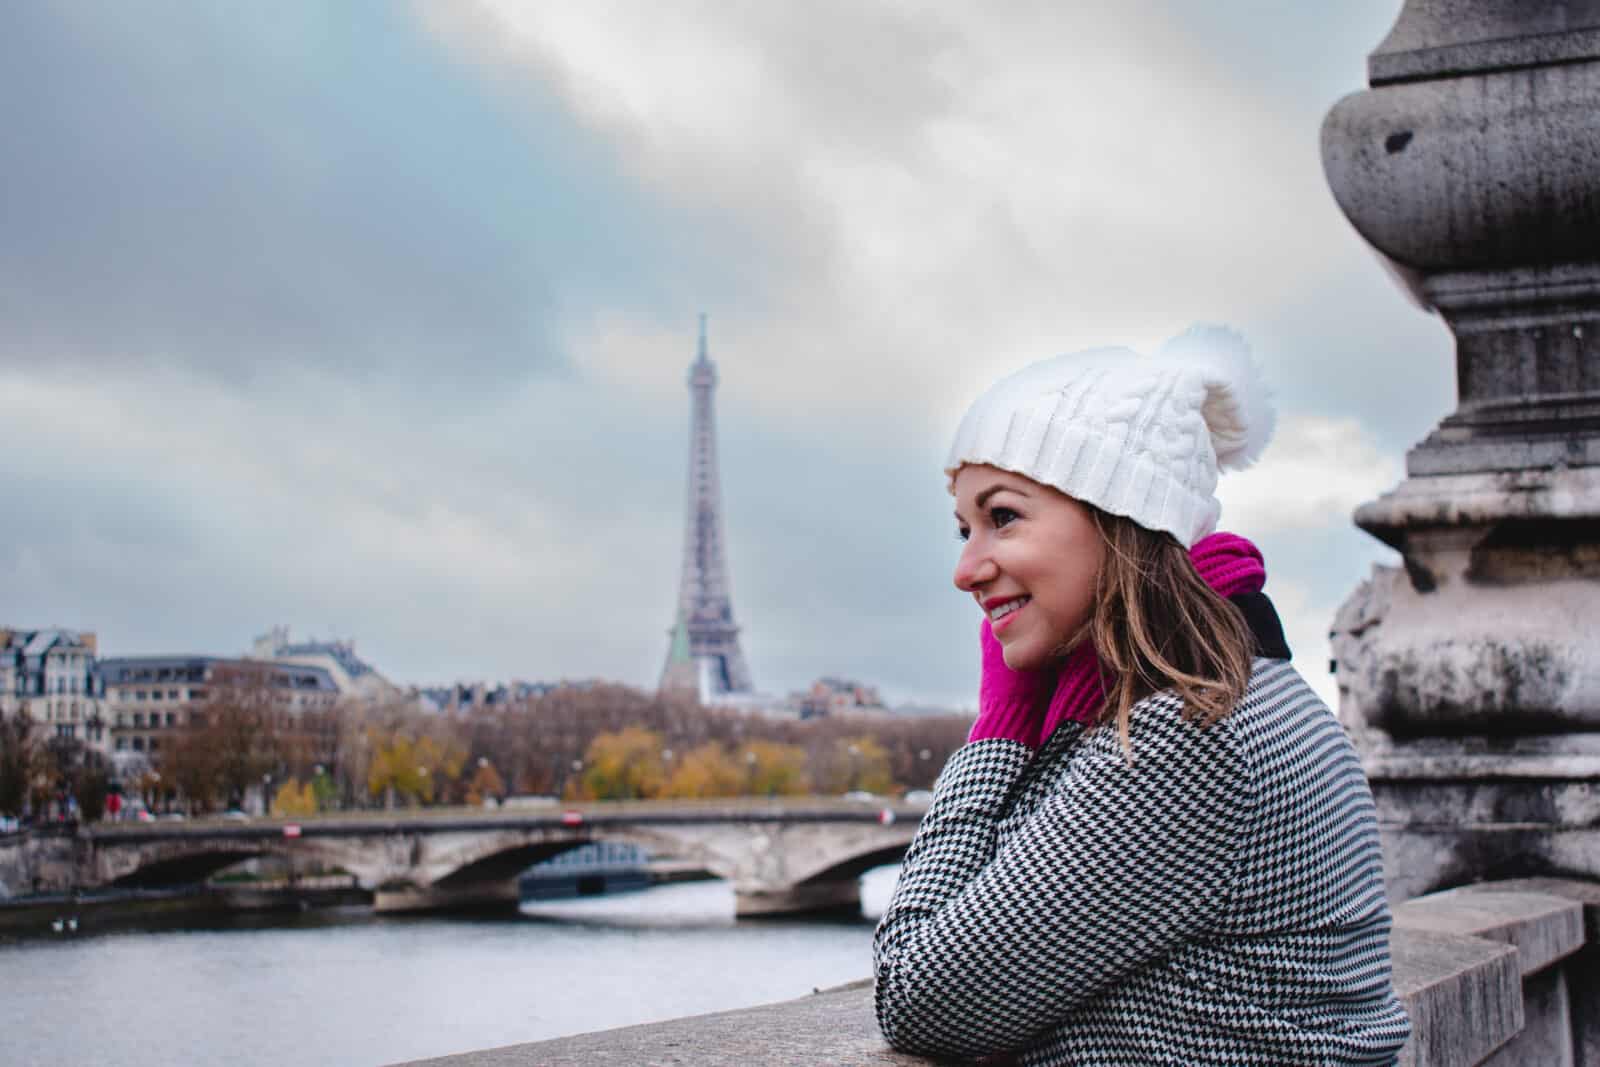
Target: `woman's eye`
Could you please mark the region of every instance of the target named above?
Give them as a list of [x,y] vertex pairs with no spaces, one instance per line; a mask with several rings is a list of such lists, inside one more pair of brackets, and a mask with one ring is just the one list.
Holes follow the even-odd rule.
[[957,528],[956,533],[957,540],[964,543],[969,539],[970,531],[967,527],[963,526]]
[[1008,507],[995,507],[989,512],[991,522],[996,529],[1006,526],[1019,517],[1018,513]]

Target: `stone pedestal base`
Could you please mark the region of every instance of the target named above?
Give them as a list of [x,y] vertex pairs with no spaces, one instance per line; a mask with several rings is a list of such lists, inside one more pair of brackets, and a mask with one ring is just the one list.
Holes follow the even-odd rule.
[[1388,744],[1364,754],[1382,832],[1389,898],[1396,901],[1476,881],[1552,874],[1600,880],[1600,734],[1567,734],[1512,738],[1492,737],[1432,738]]
[[758,917],[779,917],[804,914],[831,913],[860,914],[859,879],[851,878],[847,880],[805,883],[781,889],[736,886],[736,915],[741,918]]
[[437,913],[468,913],[473,914],[496,913],[514,914],[520,905],[517,879],[507,881],[452,887],[381,889],[374,893],[373,909],[378,914]]

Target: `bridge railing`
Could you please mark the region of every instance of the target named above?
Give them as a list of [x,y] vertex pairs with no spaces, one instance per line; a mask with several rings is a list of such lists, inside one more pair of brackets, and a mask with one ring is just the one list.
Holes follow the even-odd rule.
[[793,817],[845,821],[884,821],[884,811],[898,818],[920,819],[927,806],[885,797],[871,802],[831,796],[783,796],[654,800],[574,802],[531,807],[452,806],[334,811],[305,816],[267,816],[247,818],[212,816],[166,822],[95,822],[65,832],[82,832],[105,838],[137,837],[222,829],[244,832],[253,829],[276,832],[286,825],[300,826],[308,833],[327,827],[386,828],[397,822],[428,830],[444,824],[488,827],[537,824],[570,824],[574,814],[581,821],[657,820],[662,818],[715,821],[732,820],[770,821]]
[[129,843],[180,838],[254,838],[338,836],[381,833],[481,832],[502,829],[567,829],[625,824],[640,825],[733,822],[762,823],[808,822],[885,823],[920,820],[926,806],[891,800],[870,803],[835,797],[804,797],[586,802],[535,808],[494,809],[463,807],[331,812],[308,817],[214,818],[148,823],[98,823],[82,826],[78,832],[97,841]]

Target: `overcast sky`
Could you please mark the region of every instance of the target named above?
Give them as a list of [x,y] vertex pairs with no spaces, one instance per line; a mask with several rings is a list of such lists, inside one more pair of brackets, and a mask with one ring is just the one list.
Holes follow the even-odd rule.
[[1450,340],[1440,323],[1408,305],[1337,211],[1319,168],[1318,125],[1335,99],[1364,85],[1364,59],[1392,24],[1400,0],[1337,3],[910,4],[897,0],[780,3],[437,1],[249,5],[24,3],[0,7],[0,625],[97,630],[103,654],[240,653],[272,623],[311,637],[345,637],[399,683],[598,676],[652,686],[666,654],[682,547],[691,361],[697,312],[709,313],[734,607],[758,687],[780,694],[829,673],[876,683],[889,699],[974,703],[976,608],[949,585],[957,547],[940,461],[962,410],[984,385],[1025,362],[1093,344],[1152,346],[1197,320],[1231,323],[1250,339],[1280,398],[1280,433],[1260,466],[1223,479],[1224,526],[1258,540],[1302,670],[1328,695],[1326,629],[1337,604],[1386,551],[1350,523],[1352,507],[1398,482],[1404,452],[1454,405]]

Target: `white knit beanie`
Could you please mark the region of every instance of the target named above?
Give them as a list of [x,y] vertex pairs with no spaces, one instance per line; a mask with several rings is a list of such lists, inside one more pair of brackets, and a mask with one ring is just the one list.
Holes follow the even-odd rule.
[[944,469],[951,477],[965,464],[984,464],[1020,474],[1110,513],[1125,516],[1152,530],[1171,532],[1186,548],[1215,530],[1221,507],[1214,495],[1219,471],[1247,467],[1258,458],[1273,432],[1276,412],[1243,338],[1224,326],[1194,326],[1147,357],[1125,348],[1103,348],[1051,358],[1031,365],[997,382],[970,407],[959,427]]

